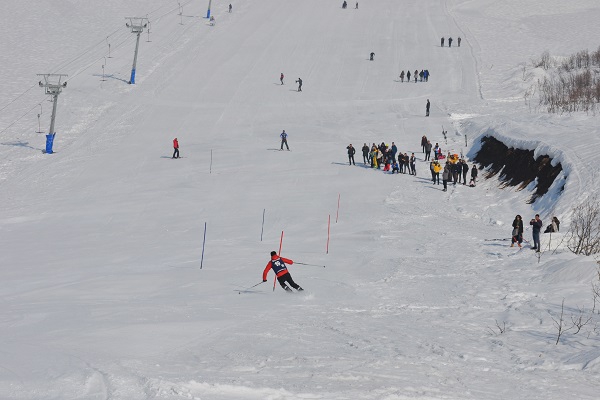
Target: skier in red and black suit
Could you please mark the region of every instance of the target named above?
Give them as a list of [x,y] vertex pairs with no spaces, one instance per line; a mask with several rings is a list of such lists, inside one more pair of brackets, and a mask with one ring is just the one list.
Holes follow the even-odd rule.
[[296,290],[300,291],[304,290],[294,282],[288,270],[287,269],[286,264],[293,265],[293,260],[281,257],[279,257],[275,251],[271,251],[271,259],[266,266],[263,272],[263,282],[267,281],[267,277],[269,270],[273,269],[280,284],[286,291],[293,291],[285,284],[287,283]]

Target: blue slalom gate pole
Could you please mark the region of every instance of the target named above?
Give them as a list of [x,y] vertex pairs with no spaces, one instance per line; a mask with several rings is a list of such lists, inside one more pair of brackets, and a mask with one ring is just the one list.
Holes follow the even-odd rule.
[[136,70],[134,69],[132,69],[131,74],[130,80],[130,84],[135,84],[135,78]]
[[203,267],[203,261],[205,248],[206,234],[207,227],[207,223],[205,221],[204,236],[202,249],[201,264],[200,269],[204,268]]
[[55,137],[55,133],[51,133],[47,135],[46,136],[46,154],[53,154],[53,148],[52,150],[54,138]]
[[208,11],[207,9],[207,14],[206,18],[208,19],[210,18],[211,8],[211,4],[212,0],[209,0]]

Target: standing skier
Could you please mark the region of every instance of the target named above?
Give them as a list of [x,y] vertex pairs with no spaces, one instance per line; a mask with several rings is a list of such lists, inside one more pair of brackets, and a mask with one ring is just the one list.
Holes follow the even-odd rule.
[[287,283],[296,290],[300,291],[304,290],[300,286],[295,283],[287,269],[286,264],[293,265],[293,260],[281,257],[279,257],[275,251],[271,251],[271,259],[266,266],[263,272],[263,282],[267,281],[267,277],[269,270],[273,269],[280,284],[285,291],[291,292],[292,290],[285,284]]
[[289,147],[287,142],[287,138],[288,134],[287,134],[284,129],[280,135],[281,141],[281,146],[280,150],[283,150],[283,147],[285,143],[285,145],[288,151],[289,151]]
[[419,73],[418,70],[415,70],[413,77],[414,75],[414,80],[416,84],[418,77]]
[[453,40],[450,36],[450,38],[448,38],[448,47],[452,47],[451,46]]
[[402,69],[400,76],[399,76],[401,80],[402,83],[404,80],[404,78],[405,74],[403,70]]
[[460,47],[461,41],[461,37],[458,37],[457,39],[458,47]]
[[407,82],[410,82],[410,78],[411,74],[410,70],[408,70],[406,75],[407,79]]
[[282,72],[280,75],[280,80],[282,86],[284,83],[284,75]]
[[172,158],[179,158],[179,146],[178,139],[176,138],[174,138],[173,142],[173,146],[174,150]]
[[302,90],[302,79],[300,78],[299,77],[297,81],[294,82],[298,83],[298,90],[296,91],[301,92]]
[[370,55],[370,61],[373,61],[374,59],[374,57],[375,53],[373,52],[371,52]]
[[441,47],[444,47],[444,37],[442,37],[441,40]]
[[349,144],[349,146],[347,146],[348,155],[349,161],[349,165],[355,165],[354,158],[355,152],[355,148],[351,145],[353,144]]
[[430,111],[430,103],[429,99],[427,99],[426,108],[426,115],[428,118]]
[[233,12],[232,11],[232,6],[233,5],[229,4],[229,13]]

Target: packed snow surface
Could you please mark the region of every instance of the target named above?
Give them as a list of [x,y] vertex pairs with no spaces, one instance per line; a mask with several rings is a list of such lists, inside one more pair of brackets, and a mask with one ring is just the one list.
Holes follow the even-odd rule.
[[[599,1],[505,0],[360,1],[341,8],[342,1],[290,0],[233,1],[231,14],[227,2],[212,1],[213,27],[206,20],[208,1],[140,0],[69,1],[1,0],[0,5],[0,205],[0,399],[140,400],[145,399],[259,400],[322,399],[454,399],[598,399],[600,374],[600,318],[593,308],[592,284],[599,281],[595,260],[570,254],[564,239],[573,205],[597,193],[600,132],[598,117],[593,114],[549,115],[536,101],[534,90],[540,71],[531,63],[546,50],[558,58],[598,46]],[[447,151],[472,158],[482,136],[491,134],[509,146],[533,150],[562,164],[563,171],[547,195],[527,205],[532,189],[502,188],[496,179],[481,180],[476,187],[433,185],[419,144],[423,134]],[[361,146],[382,141],[418,158],[416,175],[390,175],[362,164]],[[546,226],[553,215],[562,220],[561,233],[542,236],[543,253],[510,247],[511,223],[517,213],[524,217],[526,240],[532,240],[528,221],[538,212]],[[288,269],[305,292],[289,294],[261,277],[271,250],[296,261]],[[57,99],[55,154],[43,154],[53,104],[37,82],[49,74],[68,74],[67,85]],[[149,18],[140,39],[135,85],[129,84],[136,38],[124,17]],[[399,82],[400,71],[430,70],[429,82]],[[566,329],[580,316],[591,319],[579,332],[569,328],[556,344],[561,311]],[[357,147],[356,166],[348,166],[346,145]],[[291,151],[279,151],[281,130],[286,130]],[[171,159],[173,139],[178,137],[182,159]],[[453,37],[453,47],[440,47],[440,37]],[[426,99],[431,100],[431,116],[425,117]],[[298,93],[296,79],[305,82]]]

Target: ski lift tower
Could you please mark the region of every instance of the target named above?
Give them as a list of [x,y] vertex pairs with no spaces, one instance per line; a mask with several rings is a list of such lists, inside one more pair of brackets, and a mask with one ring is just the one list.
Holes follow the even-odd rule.
[[53,152],[52,148],[55,135],[55,130],[54,130],[58,96],[67,85],[67,82],[62,80],[69,75],[61,74],[38,74],[38,76],[42,76],[44,82],[39,81],[39,86],[45,88],[45,94],[52,96],[53,107],[52,112],[50,126],[48,134],[46,136],[46,154],[52,154]]
[[140,35],[147,26],[148,24],[148,18],[144,17],[124,17],[130,21],[125,25],[131,29],[131,33],[137,34],[136,44],[133,63],[129,84],[135,84],[135,78],[137,58],[140,38]]

